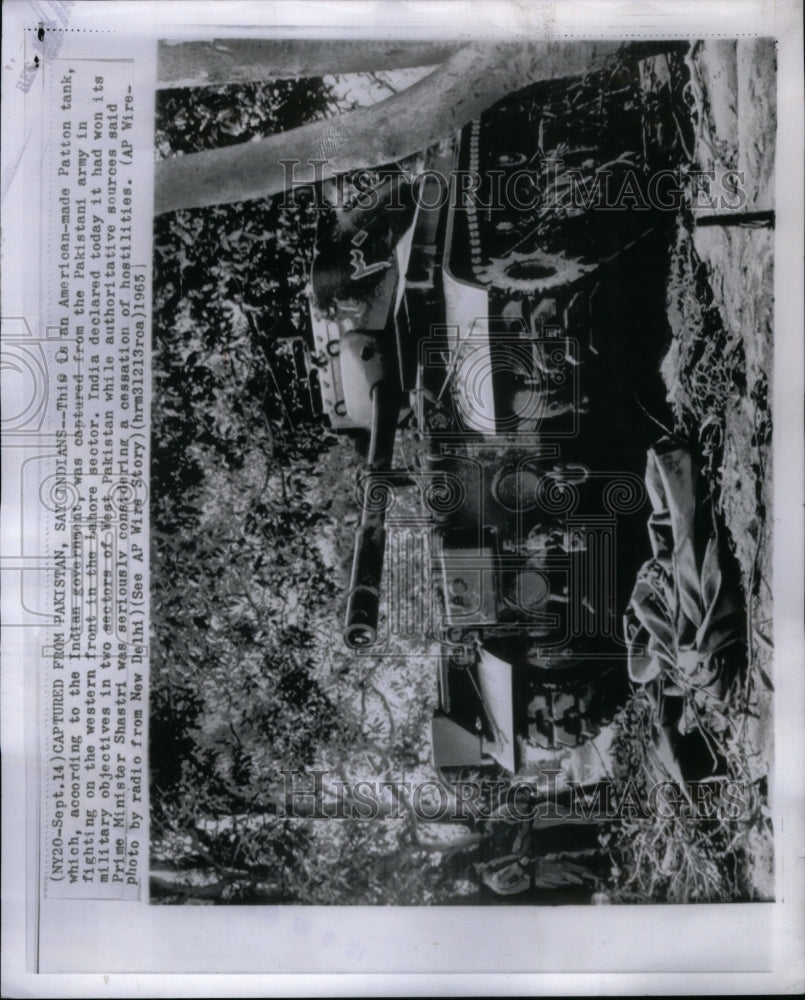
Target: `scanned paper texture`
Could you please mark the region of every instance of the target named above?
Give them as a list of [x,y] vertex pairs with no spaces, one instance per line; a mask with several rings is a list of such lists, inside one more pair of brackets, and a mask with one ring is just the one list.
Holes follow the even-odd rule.
[[3,44],[2,576],[5,921],[27,990],[38,974],[448,972],[694,974],[789,976],[801,923],[797,860],[802,628],[801,58],[790,4],[700,5],[695,16],[658,2],[636,28],[633,5],[513,4],[96,4],[12,2]]
[[47,174],[49,218],[60,223],[47,249],[50,390],[44,416],[55,437],[55,469],[41,480],[39,492],[53,564],[52,589],[45,607],[52,609],[51,643],[45,650],[45,709],[43,795],[43,889],[48,897],[138,898],[145,852],[146,717],[147,591],[143,526],[147,508],[147,422],[144,396],[149,305],[146,294],[146,262],[133,256],[132,217],[138,190],[132,131],[134,116],[133,61],[54,61],[48,80],[51,129],[60,139],[51,145]]

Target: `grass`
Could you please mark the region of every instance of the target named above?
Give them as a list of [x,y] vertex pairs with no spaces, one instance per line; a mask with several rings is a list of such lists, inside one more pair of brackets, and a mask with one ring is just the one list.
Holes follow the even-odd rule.
[[[647,816],[623,816],[602,829],[601,846],[609,851],[612,864],[608,894],[611,902],[731,902],[768,898],[768,891],[759,886],[755,871],[771,831],[764,779],[753,779],[753,771],[741,733],[742,713],[735,711],[723,731],[706,733],[723,763],[720,774],[678,787],[675,809],[670,799],[660,796],[658,813]],[[655,706],[644,688],[636,688],[616,719],[613,749],[617,784],[622,788],[631,781],[642,801],[650,801],[649,790],[670,777],[655,749],[657,719]]]
[[682,217],[672,248],[667,301],[669,325],[674,334],[671,345],[662,365],[662,373],[668,389],[668,399],[674,413],[677,434],[695,444],[704,462],[705,474],[718,499],[721,486],[720,467],[723,454],[726,414],[730,402],[746,392],[745,360],[742,340],[726,330],[709,282],[706,267],[696,254],[691,236],[692,219]]

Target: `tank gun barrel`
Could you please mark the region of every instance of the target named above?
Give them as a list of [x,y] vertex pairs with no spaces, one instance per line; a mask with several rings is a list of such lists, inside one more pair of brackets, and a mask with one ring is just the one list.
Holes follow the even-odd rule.
[[359,649],[371,646],[376,640],[386,533],[385,520],[389,486],[383,480],[383,474],[391,470],[395,436],[401,405],[400,387],[390,378],[375,384],[372,393],[372,418],[370,443],[365,475],[362,482],[362,517],[356,536],[343,636],[349,648]]

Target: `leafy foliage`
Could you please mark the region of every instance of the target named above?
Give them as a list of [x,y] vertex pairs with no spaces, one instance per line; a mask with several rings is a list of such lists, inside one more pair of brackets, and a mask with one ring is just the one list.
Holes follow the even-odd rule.
[[[309,337],[306,282],[316,217],[310,198],[300,194],[288,208],[266,198],[249,206],[223,206],[162,216],[155,223],[152,486],[152,571],[154,580],[151,751],[155,863],[229,870],[217,898],[238,899],[287,847],[288,831],[280,824],[264,824],[244,837],[200,830],[198,823],[265,810],[281,767],[304,767],[335,726],[334,703],[319,675],[321,641],[298,608],[321,606],[323,617],[333,614],[339,588],[337,565],[319,543],[327,504],[314,505],[310,498],[320,477],[315,461],[336,443],[316,413],[315,396],[299,376],[292,348]],[[157,108],[157,149],[162,156],[247,140],[254,135],[290,128],[332,110],[332,96],[319,80],[240,86],[235,101],[230,87],[161,92]],[[349,466],[349,449],[341,448],[341,462]],[[246,881],[240,885],[229,869],[238,870]]]
[[283,132],[319,118],[326,117],[341,109],[331,90],[318,77],[292,80],[277,80],[207,87],[165,89],[157,92],[155,149],[160,158],[230,145],[257,137]]
[[[422,689],[421,664],[408,660],[354,663],[331,637],[340,609],[355,522],[354,479],[360,460],[352,441],[332,434],[320,414],[303,355],[310,346],[308,275],[318,211],[309,192],[298,191],[288,207],[269,199],[163,215],[155,223],[152,482],[152,609],[153,639],[151,704],[152,896],[156,901],[211,904],[265,902],[431,902],[457,892],[454,874],[428,862],[411,818],[328,822],[279,816],[286,789],[283,770],[324,768],[351,780],[421,765],[427,753],[423,732],[430,710],[427,697],[411,700],[410,691]],[[334,97],[321,81],[305,81],[161,92],[157,108],[157,149],[161,156],[186,153],[296,126],[334,110]],[[377,744],[401,749],[394,758],[372,751]]]

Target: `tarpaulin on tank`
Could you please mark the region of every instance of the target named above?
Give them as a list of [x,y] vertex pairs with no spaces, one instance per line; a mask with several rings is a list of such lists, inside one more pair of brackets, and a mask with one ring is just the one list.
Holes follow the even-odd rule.
[[701,505],[697,497],[695,464],[690,450],[666,438],[648,451],[646,483],[652,507],[648,528],[653,557],[642,566],[625,617],[629,672],[632,680],[645,685],[663,675],[684,700],[685,706],[677,727],[684,733],[695,728],[702,711],[712,716],[724,696],[729,679],[722,654],[739,643],[742,634],[743,620],[739,589],[726,563],[726,552],[709,507],[709,501]]

